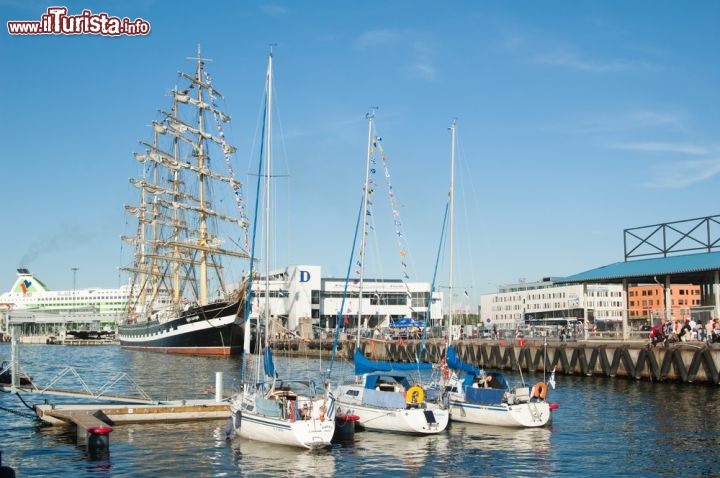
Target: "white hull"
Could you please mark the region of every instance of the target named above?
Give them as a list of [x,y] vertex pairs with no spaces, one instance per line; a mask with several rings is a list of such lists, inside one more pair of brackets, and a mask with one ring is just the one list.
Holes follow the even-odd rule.
[[[310,399],[299,397],[293,401],[292,408],[287,401],[278,400],[279,417],[261,412],[255,404],[256,398],[254,394],[241,395],[232,402],[232,416],[234,433],[240,438],[281,445],[311,449],[324,448],[330,446],[335,429],[334,406],[333,400],[326,397]],[[299,409],[305,408],[308,412],[303,418],[295,410],[296,403]]]
[[470,403],[451,398],[450,403],[450,417],[452,421],[476,424],[506,427],[515,427],[528,428],[545,426],[550,421],[551,415],[549,402],[540,401],[510,405],[506,403],[489,405]]
[[312,449],[330,446],[334,431],[334,421],[327,420],[322,423],[318,420],[296,421],[291,423],[287,420],[267,417],[257,414],[243,413],[240,427],[236,432],[239,437],[262,442]]
[[[363,397],[366,389],[361,385],[341,385],[336,392],[338,412],[358,416],[357,424],[367,430],[376,431],[413,434],[435,434],[443,432],[447,427],[449,419],[449,411],[435,404],[424,403],[416,407],[386,407],[364,404]],[[402,396],[401,392],[385,392],[389,393],[398,393]]]

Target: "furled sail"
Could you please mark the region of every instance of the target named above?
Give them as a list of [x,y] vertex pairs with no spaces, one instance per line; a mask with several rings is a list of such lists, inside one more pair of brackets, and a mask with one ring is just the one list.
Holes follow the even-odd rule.
[[377,372],[402,371],[432,370],[432,363],[411,363],[395,362],[377,361],[371,360],[365,357],[359,348],[355,352],[354,356],[355,370],[355,375],[360,375]]

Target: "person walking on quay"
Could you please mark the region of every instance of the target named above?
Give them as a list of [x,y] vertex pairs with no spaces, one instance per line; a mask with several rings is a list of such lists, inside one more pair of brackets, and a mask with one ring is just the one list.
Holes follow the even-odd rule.
[[673,332],[673,328],[671,320],[663,319],[662,320],[663,331],[666,336],[670,336]]
[[709,345],[716,342],[720,342],[720,324],[718,324],[718,319],[713,319],[708,323],[707,330],[707,338]]
[[660,343],[664,345],[667,341],[667,337],[664,332],[662,324],[658,324],[660,325],[653,326],[650,333],[651,345],[655,346]]
[[691,327],[690,326],[690,320],[686,319],[680,330],[679,335],[681,341],[684,342],[688,341],[690,338]]

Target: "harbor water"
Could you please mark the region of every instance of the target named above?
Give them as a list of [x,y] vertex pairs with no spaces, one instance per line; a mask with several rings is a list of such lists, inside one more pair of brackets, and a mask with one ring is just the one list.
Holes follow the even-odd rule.
[[[348,476],[578,476],[717,476],[720,472],[720,412],[717,387],[692,384],[656,383],[615,378],[556,376],[557,388],[549,390],[549,400],[559,405],[548,428],[515,430],[453,423],[443,434],[417,437],[358,431],[352,441],[337,444],[327,451],[311,452],[236,439],[227,439],[224,421],[119,425],[112,431],[109,452],[92,457],[76,444],[73,430],[39,424],[18,396],[8,393],[0,394],[0,448],[3,465],[13,467],[17,477],[40,476],[110,477],[115,476],[177,477]],[[21,367],[39,384],[46,385],[68,365],[74,368],[62,380],[82,380],[93,391],[122,371],[155,400],[212,398],[216,372],[223,372],[226,393],[239,386],[240,358],[182,357],[126,350],[116,346],[76,347],[52,345],[20,346]],[[276,357],[276,369],[317,378],[328,365],[327,360]],[[79,399],[22,394],[22,399],[29,404],[44,402],[75,402]],[[352,374],[351,364],[335,363],[333,369],[333,378],[349,378]],[[10,360],[10,344],[0,344],[0,358]],[[542,373],[523,377],[530,383],[543,379]],[[511,383],[522,379],[518,374],[509,374]]]

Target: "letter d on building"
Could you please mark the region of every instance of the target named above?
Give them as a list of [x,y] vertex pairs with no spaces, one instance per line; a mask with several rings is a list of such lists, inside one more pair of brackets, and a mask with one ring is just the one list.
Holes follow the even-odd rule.
[[300,277],[299,281],[302,283],[307,282],[310,280],[310,273],[307,271],[303,271],[300,271]]

